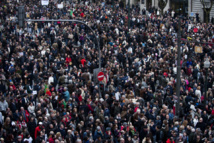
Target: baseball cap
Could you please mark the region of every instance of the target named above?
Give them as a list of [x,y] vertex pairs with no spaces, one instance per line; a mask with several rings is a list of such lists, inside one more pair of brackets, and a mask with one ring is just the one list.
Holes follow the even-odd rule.
[[100,130],[101,129],[100,126],[97,126],[97,130]]

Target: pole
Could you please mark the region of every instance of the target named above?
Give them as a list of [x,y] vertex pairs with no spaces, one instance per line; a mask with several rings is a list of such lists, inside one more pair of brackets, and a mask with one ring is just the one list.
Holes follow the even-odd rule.
[[[37,21],[46,22],[58,22],[56,21],[65,22],[74,22],[83,24],[89,28],[92,32],[96,39],[98,49],[99,53],[99,71],[101,71],[101,54],[100,45],[99,41],[100,43],[98,35],[97,36],[93,29],[84,22],[79,20],[64,19],[56,19],[42,20],[34,20],[28,19],[27,21],[27,19],[24,21],[31,22],[39,22]],[[101,98],[100,87],[99,85],[99,87],[99,94]]]
[[[99,42],[99,37],[96,37],[97,41],[98,46],[97,44],[98,47],[99,53],[99,73],[101,70],[101,52]],[[101,83],[100,85],[101,82],[99,80],[99,87],[98,85],[99,89],[99,95],[100,99],[102,97],[101,94],[100,87]],[[96,34],[95,36],[97,36]]]
[[128,0],[128,29],[130,29],[130,0]]
[[176,95],[178,99],[176,105],[176,115],[179,116],[179,112],[180,100],[180,74],[181,70],[180,63],[181,57],[180,50],[181,42],[180,44],[181,40],[181,30],[180,32],[181,22],[180,17],[179,15],[178,30],[178,39],[177,43],[178,45],[177,50],[178,54],[177,61],[177,74],[176,89]]
[[183,16],[185,16],[185,0],[183,0]]
[[113,13],[115,9],[114,8],[114,0],[112,0],[113,11]]
[[208,68],[206,68],[206,72],[205,83],[205,89],[204,102],[204,106],[206,106],[206,102],[207,90],[207,80],[208,72]]

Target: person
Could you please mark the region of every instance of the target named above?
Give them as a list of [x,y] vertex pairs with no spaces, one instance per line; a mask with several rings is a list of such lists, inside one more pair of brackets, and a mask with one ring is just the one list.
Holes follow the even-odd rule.
[[43,131],[39,131],[39,135],[36,137],[35,142],[36,143],[40,143],[45,141],[44,131],[43,133]]
[[0,111],[3,115],[4,117],[6,114],[6,109],[8,108],[8,104],[4,97],[1,97],[0,102]]
[[28,107],[28,111],[31,115],[35,116],[35,107],[32,102],[30,102]]
[[49,143],[54,143],[54,133],[55,132],[51,131],[50,131],[49,135],[50,133],[48,140]]
[[31,117],[29,122],[27,124],[28,130],[31,138],[32,137],[34,140],[35,138],[35,131],[37,124],[36,126],[35,118],[33,117]]
[[29,133],[27,133],[26,136],[23,141],[24,142],[32,143],[33,142],[33,138],[31,137]]
[[42,122],[39,122],[39,127],[38,125],[35,129],[35,140],[37,137],[39,132],[43,130],[44,127]]
[[99,126],[97,126],[97,128],[94,134],[94,140],[96,140],[100,137],[102,140],[103,138],[103,134],[101,130],[101,127]]
[[64,98],[66,102],[68,102],[70,98],[70,95],[67,88],[64,88],[64,92],[63,95],[64,93]]
[[22,135],[21,137],[20,134],[17,138],[17,143],[23,143]]
[[171,16],[173,19],[175,14],[174,10],[172,10],[171,15]]

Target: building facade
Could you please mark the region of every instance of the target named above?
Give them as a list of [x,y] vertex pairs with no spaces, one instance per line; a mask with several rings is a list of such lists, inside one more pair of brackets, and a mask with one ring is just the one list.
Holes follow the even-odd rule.
[[[202,5],[200,1],[201,0],[168,0],[168,2],[164,10],[165,11],[167,11],[169,8],[174,10],[175,12],[179,10],[177,9],[181,9],[181,13],[187,16],[192,16],[193,14],[195,18],[197,12],[198,15],[201,22],[205,21],[205,13]],[[130,4],[137,4],[137,2],[140,6],[141,10],[144,9],[149,9],[150,7],[154,7],[158,8],[158,0],[130,0]],[[209,16],[210,19],[209,20],[211,21],[213,17],[214,20],[214,6],[213,6]],[[128,0],[125,1],[128,3]],[[211,0],[206,0],[209,1]]]

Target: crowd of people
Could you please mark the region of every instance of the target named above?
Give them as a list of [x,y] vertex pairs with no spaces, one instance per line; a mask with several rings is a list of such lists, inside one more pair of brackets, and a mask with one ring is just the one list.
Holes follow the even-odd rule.
[[[177,41],[179,28],[178,23],[178,16],[170,9],[161,15],[156,7],[141,11],[138,6],[131,6],[130,29],[128,21],[128,8],[122,1],[116,0],[112,4],[109,0],[92,2],[85,0],[81,1],[65,0],[63,8],[57,8],[57,2],[50,0],[49,6],[42,6],[39,0],[2,0],[0,4],[0,111],[0,143],[7,143],[93,143],[198,143],[210,143],[214,142],[214,38],[214,25],[196,22],[188,17],[181,17],[181,62],[177,63],[177,52],[178,46]],[[95,36],[88,27],[80,23],[58,21],[54,22],[25,22],[25,27],[20,27],[17,21],[18,15],[18,8],[21,4],[25,6],[26,19],[75,19],[83,21],[94,30]],[[93,71],[99,67],[99,52],[96,38],[99,38],[101,53],[101,71],[105,74],[102,82],[97,82],[97,76]],[[177,69],[178,64],[181,68],[180,87],[180,95],[176,97]],[[206,69],[204,65],[204,60],[210,60],[206,83]],[[195,51],[195,45],[203,48],[202,53]],[[177,113],[175,113],[176,104],[180,105]]]

